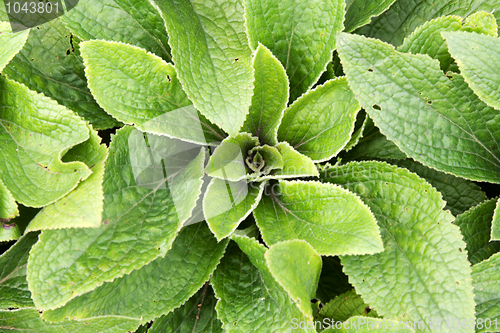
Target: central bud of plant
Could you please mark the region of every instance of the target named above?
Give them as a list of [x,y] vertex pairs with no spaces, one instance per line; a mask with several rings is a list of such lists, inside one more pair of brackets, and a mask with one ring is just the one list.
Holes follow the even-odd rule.
[[245,159],[245,163],[248,168],[248,172],[256,175],[257,176],[268,175],[272,170],[281,169],[283,168],[283,160],[281,155],[278,149],[271,146],[265,145],[263,146],[256,146],[251,149],[247,151],[247,154]]
[[247,166],[254,172],[260,172],[263,168],[265,165],[265,161],[260,153],[261,152],[256,151],[249,153],[245,160]]
[[244,180],[251,182],[267,181],[271,179],[277,179],[294,178],[308,176],[318,176],[318,171],[312,160],[298,152],[286,142],[280,142],[275,145],[261,144],[258,138],[248,133],[240,133],[234,136],[226,138],[214,151],[204,171],[210,176],[214,178],[236,182]]

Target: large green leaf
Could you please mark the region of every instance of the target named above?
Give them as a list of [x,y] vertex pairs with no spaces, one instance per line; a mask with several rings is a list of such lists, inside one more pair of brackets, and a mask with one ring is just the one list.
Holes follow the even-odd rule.
[[56,323],[47,322],[42,319],[39,312],[34,308],[27,308],[16,310],[0,310],[0,329],[4,332],[18,333],[25,332],[48,333],[93,333],[97,332],[104,333],[122,333],[128,331],[134,331],[139,325],[139,320],[132,318],[112,316],[107,316],[75,321],[67,321]]
[[[223,322],[223,329],[227,332],[279,332],[288,333],[293,332],[291,323],[294,318],[302,321],[307,320],[289,296],[272,276],[267,267],[264,255],[266,251],[265,247],[257,241],[251,238],[232,235],[237,244],[230,241],[226,254],[214,273],[211,282],[218,300],[216,308],[218,317]],[[317,332],[314,330],[305,330],[305,332]]]
[[44,230],[39,241],[32,250],[29,258],[28,280],[33,299],[37,308],[45,310],[57,308],[63,305],[72,298],[94,289],[105,282],[113,280],[145,265],[153,260],[166,254],[183,223],[191,214],[200,193],[203,173],[204,149],[200,152],[196,158],[176,173],[166,178],[165,173],[170,170],[169,163],[175,163],[174,159],[161,159],[160,148],[165,149],[171,148],[173,139],[151,135],[146,136],[150,149],[145,145],[143,133],[126,126],[117,132],[112,141],[104,175],[104,201],[103,224],[100,228],[78,229]]
[[84,40],[97,39],[122,42],[135,45],[154,53],[167,61],[171,60],[170,51],[168,44],[168,39],[163,20],[153,4],[148,1],[116,0],[79,0],[76,6],[64,15],[61,19],[69,29]]
[[467,85],[458,73],[449,78],[440,70],[438,62],[425,55],[403,54],[395,51],[392,46],[376,40],[354,35],[342,34],[339,40],[339,52],[350,85],[361,104],[369,114],[378,128],[406,154],[425,165],[468,179],[500,183],[500,135],[500,114],[482,102]]
[[212,288],[208,284],[203,287],[183,305],[169,314],[161,317],[155,320],[147,333],[163,333],[167,332],[172,333],[222,333],[222,323],[218,319],[215,309],[216,299]]
[[221,141],[226,135],[197,112],[183,90],[173,66],[160,58],[138,47],[121,43],[96,40],[81,43],[81,51],[86,67],[86,73],[92,93],[100,105],[111,115],[122,122],[135,125],[140,130],[202,144]]
[[312,319],[312,312],[311,301],[314,297],[317,288],[320,275],[322,262],[321,258],[307,242],[300,240],[291,240],[273,244],[265,254],[266,263],[271,274],[289,295],[306,317]]
[[157,259],[130,274],[105,284],[90,292],[73,299],[61,308],[44,312],[43,318],[50,321],[60,321],[64,319],[80,319],[106,315],[114,315],[137,318],[141,318],[141,322],[146,322],[169,312],[180,306],[188,299],[207,281],[222,257],[227,245],[227,240],[218,243],[206,224],[202,222],[188,226],[182,229],[165,257]]
[[365,0],[346,0],[346,8],[345,21],[344,23],[345,27],[344,31],[349,32],[354,30],[359,27],[363,26],[371,22],[372,17],[375,17],[386,11],[396,0],[367,1]]
[[59,200],[43,208],[30,223],[26,229],[28,231],[47,229],[76,228],[79,227],[97,227],[101,226],[103,206],[103,184],[104,164],[109,154],[105,145],[101,145],[101,139],[93,129],[89,128],[90,132],[90,136],[89,140],[74,147],[64,156],[63,160],[69,160],[80,161],[86,164],[92,172],[92,174],[67,195]]
[[467,245],[467,252],[469,261],[474,265],[488,258],[493,254],[500,251],[500,242],[490,241],[492,226],[492,219],[496,205],[496,199],[492,199],[472,208],[466,212],[460,215],[458,215],[454,223],[460,227],[464,240]]
[[[330,168],[328,177],[323,180],[340,184],[360,195],[365,203],[371,208],[379,223],[385,251],[372,255],[341,257],[344,270],[359,294],[382,316],[387,319],[421,321],[428,326],[420,331],[430,332],[431,321],[441,321],[467,320],[474,317],[474,306],[470,268],[465,249],[466,245],[463,241],[458,227],[452,224],[453,216],[448,212],[443,211],[445,204],[438,192],[422,179],[407,170],[379,162],[348,163],[343,167]],[[453,332],[473,332],[473,330],[460,327]]]
[[379,317],[376,311],[371,309],[363,300],[360,295],[357,295],[355,290],[351,290],[347,292],[339,295],[322,307],[319,313],[321,318],[328,318],[337,321],[345,322],[345,321],[354,316]]
[[241,222],[253,211],[260,201],[264,188],[266,182],[256,183],[248,183],[244,180],[237,182],[233,182],[212,178],[203,199],[203,209],[205,218],[210,228],[219,241],[220,240],[232,234]]
[[2,49],[0,51],[0,73],[5,67],[23,47],[28,37],[29,30],[13,33],[9,23],[0,20],[0,45],[2,45]]
[[53,202],[62,197],[75,188],[80,181],[85,179],[92,173],[83,162],[73,162],[63,163],[61,159],[67,150],[89,138],[89,130],[85,123],[71,111],[42,95],[30,90],[23,85],[13,81],[0,77],[0,106],[2,112],[0,116],[0,145],[2,153],[0,157],[0,177],[17,201],[28,206],[41,207]]
[[0,309],[28,307],[33,305],[33,303],[26,278],[26,268],[30,249],[38,241],[38,233],[29,233],[22,237],[7,251],[0,256]]
[[375,218],[368,207],[354,194],[338,186],[331,184],[325,184],[315,181],[281,181],[272,185],[262,198],[254,212],[254,216],[261,231],[263,240],[269,245],[282,241],[296,239],[306,240],[320,255],[357,254],[377,253],[383,250],[380,234]]
[[83,60],[77,52],[78,44],[76,40],[60,20],[56,19],[31,30],[30,35],[23,49],[9,64],[3,72],[11,79],[24,84],[30,89],[36,91],[56,100],[60,104],[69,108],[88,121],[97,129],[111,128],[120,124],[103,111],[96,102],[87,86],[87,81],[84,74]]
[[418,27],[430,20],[447,15],[456,15],[464,17],[481,10],[491,13],[493,12],[498,22],[500,22],[500,12],[498,11],[500,4],[500,0],[450,0],[446,1],[436,0],[398,0],[383,14],[373,19],[370,24],[357,30],[358,33],[371,37],[377,38],[390,43],[396,46],[402,44],[404,38],[412,33]]
[[472,207],[478,205],[487,199],[486,194],[482,191],[480,187],[473,182],[449,174],[443,173],[431,168],[425,166],[410,159],[404,160],[393,160],[388,162],[404,168],[405,168],[417,174],[428,182],[441,193],[446,204],[445,209],[449,209],[454,216],[457,216],[463,213]]
[[290,100],[294,101],[311,87],[325,70],[327,65],[332,59],[332,53],[335,48],[338,33],[343,29],[344,10],[345,4],[343,0],[319,0],[303,1],[281,0],[245,0],[247,26],[251,46],[255,50],[260,43],[267,47],[282,63],[290,80]]
[[475,292],[476,312],[476,332],[497,332],[500,328],[498,325],[498,321],[500,321],[500,300],[498,296],[500,293],[500,281],[498,271],[499,266],[500,268],[500,252],[492,256],[488,259],[477,264],[472,267],[472,272],[473,284]]
[[298,99],[286,110],[278,132],[278,140],[287,142],[300,152],[317,162],[327,161],[338,154],[350,140],[357,114],[360,107],[348,85],[345,78],[338,78],[327,82],[323,85],[309,91]]
[[155,0],[165,22],[170,37],[169,42],[177,72],[184,89],[196,108],[206,117],[231,135],[238,133],[245,120],[249,108],[252,101],[253,89],[253,79],[252,54],[246,33],[243,6],[240,0],[214,1],[208,3],[202,0]]
[[248,116],[243,125],[241,131],[248,132],[258,137],[261,144],[265,144],[274,145],[278,143],[277,138],[277,131],[282,119],[284,110],[287,105],[289,97],[289,83],[285,70],[280,62],[271,52],[271,51],[260,43],[255,52],[253,63],[255,80],[254,85],[254,92]]
[[444,16],[427,22],[415,30],[409,37],[405,38],[403,45],[398,47],[398,51],[407,53],[420,54],[427,54],[432,58],[440,61],[441,69],[446,73],[454,61],[449,52],[445,41],[441,35],[442,32],[451,31],[465,31],[489,34],[493,36],[498,36],[498,27],[494,16],[486,12],[482,11],[469,16],[465,21],[462,17],[456,16]]
[[[483,101],[490,106],[500,110],[500,80],[498,77],[500,74],[498,67],[493,64],[500,60],[500,50],[499,43],[500,39],[495,36],[479,35],[475,33],[461,32],[456,32],[452,33],[443,33],[443,36],[446,40],[450,52],[457,62],[464,79],[479,97]],[[500,135],[497,131],[496,135]]]
[[14,198],[1,179],[0,180],[0,219],[11,219],[19,215],[19,210]]

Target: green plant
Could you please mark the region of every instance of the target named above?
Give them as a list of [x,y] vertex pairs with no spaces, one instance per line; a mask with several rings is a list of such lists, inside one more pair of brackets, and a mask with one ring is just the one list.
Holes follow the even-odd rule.
[[[12,33],[3,11],[0,26],[0,241],[6,241],[0,261],[0,331],[73,332],[209,332],[370,331],[365,327],[348,327],[353,321],[400,328],[403,332],[495,332],[499,318],[500,215],[496,198],[489,198],[474,181],[500,184],[500,106],[497,61],[500,57],[497,18],[500,1],[397,0],[387,1],[327,0],[300,1],[278,0],[155,0],[150,2],[117,0],[81,0],[76,7],[59,18],[27,31]],[[412,328],[398,326],[410,320]]]

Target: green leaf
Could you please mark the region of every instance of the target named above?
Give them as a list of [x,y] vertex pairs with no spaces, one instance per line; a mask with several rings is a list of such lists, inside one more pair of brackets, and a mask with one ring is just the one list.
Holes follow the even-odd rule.
[[85,72],[89,82],[89,86],[98,103],[111,115],[122,122],[135,125],[140,130],[200,144],[205,144],[221,140],[226,136],[223,132],[198,113],[183,90],[173,66],[160,58],[138,47],[121,43],[96,40],[81,43],[81,52],[85,62],[86,68]]
[[[111,143],[103,181],[104,201],[103,224],[100,228],[78,229],[44,230],[30,254],[28,274],[29,285],[35,303],[38,309],[47,310],[62,306],[69,300],[145,265],[158,257],[163,257],[172,246],[172,243],[183,223],[191,214],[201,190],[203,172],[204,150],[195,153],[196,158],[183,167],[180,171],[165,178],[164,173],[170,170],[167,166],[176,161],[166,156],[162,163],[159,147],[166,149],[173,148],[172,139],[148,135],[149,149],[145,143],[143,133],[128,127],[119,130]],[[164,162],[165,168],[157,167]]]
[[215,178],[212,178],[203,199],[203,210],[205,218],[212,232],[220,240],[232,234],[238,226],[255,208],[261,199],[265,184],[265,182],[257,183],[247,183],[245,180],[237,182],[231,182]]
[[498,23],[500,20],[500,13],[498,9],[500,6],[500,0],[450,0],[446,1],[436,0],[398,0],[383,14],[373,19],[370,24],[355,31],[359,34],[362,34],[366,36],[380,39],[385,42],[398,46],[402,44],[405,37],[409,35],[418,27],[426,22],[439,17],[447,15],[456,15],[464,17],[481,10],[494,14]]
[[302,154],[297,151],[286,142],[281,142],[276,145],[276,147],[282,156],[283,162],[283,167],[284,168],[272,171],[270,175],[266,176],[260,177],[260,179],[278,179],[291,178],[304,177],[319,176],[318,171],[313,161],[308,157]]
[[[498,272],[498,268],[500,265],[500,253],[496,253],[488,259],[477,264],[472,267],[472,275],[475,294],[476,310],[476,332],[494,332],[498,331],[498,327],[497,322],[500,321],[500,302],[498,298],[500,291],[500,281]],[[485,323],[487,320],[491,322],[491,329],[487,329]]]
[[0,116],[0,145],[2,152],[0,156],[0,177],[17,201],[27,206],[42,207],[59,199],[75,188],[80,181],[85,179],[92,173],[83,162],[72,162],[64,163],[60,160],[67,150],[89,138],[89,130],[85,123],[71,111],[42,95],[30,90],[23,85],[0,77],[0,106],[3,110]]
[[344,32],[350,32],[356,29],[369,23],[373,17],[378,16],[387,10],[396,0],[369,1],[361,0],[346,0],[346,9],[345,20],[344,24],[345,26]]
[[273,244],[265,254],[266,263],[271,274],[289,295],[306,317],[312,319],[312,312],[311,301],[315,295],[320,275],[322,262],[321,258],[311,246],[307,242],[300,240],[292,240]]
[[306,240],[320,255],[357,254],[377,253],[383,250],[380,234],[375,218],[368,207],[355,195],[339,186],[312,181],[281,181],[272,185],[263,197],[254,212],[254,216],[261,231],[263,240],[269,245],[282,241],[297,239]]
[[[463,241],[458,227],[452,224],[453,216],[448,212],[443,211],[445,204],[438,192],[422,179],[407,170],[379,162],[350,163],[342,167],[330,168],[324,180],[340,184],[358,194],[374,213],[380,226],[385,251],[374,255],[354,256],[342,256],[342,265],[350,281],[365,301],[377,310],[378,314],[385,318],[415,321],[422,321],[428,326],[420,331],[431,332],[428,325],[433,321],[467,320],[474,317],[474,305],[469,262],[464,251],[466,245]],[[474,332],[460,326],[453,332]]]
[[427,54],[432,58],[440,61],[440,66],[443,71],[447,72],[454,61],[449,52],[445,41],[441,35],[441,32],[452,31],[473,31],[479,33],[490,34],[494,36],[498,36],[498,28],[494,15],[482,11],[469,16],[465,21],[462,17],[456,16],[444,16],[427,22],[415,30],[409,37],[405,38],[403,45],[398,47],[398,51],[406,53],[419,54]]
[[170,312],[180,306],[194,294],[210,277],[223,255],[227,245],[228,241],[217,242],[206,224],[202,222],[188,226],[182,229],[165,257],[161,257],[130,274],[105,284],[90,292],[73,299],[61,308],[44,312],[43,318],[50,321],[60,321],[64,319],[80,319],[106,315],[114,315],[137,318],[143,323]]
[[245,179],[250,171],[245,162],[247,155],[250,150],[258,145],[258,139],[247,133],[241,133],[234,136],[224,139],[220,145],[215,150],[211,156],[209,161],[205,169],[205,171],[209,176],[229,181],[236,182]]
[[336,332],[341,333],[371,333],[375,330],[380,330],[382,329],[387,332],[404,333],[413,333],[416,331],[412,328],[413,322],[407,324],[403,321],[397,321],[385,319],[372,318],[368,318],[363,316],[355,316],[346,321],[342,324],[342,328],[338,329],[334,328],[333,327],[323,331],[323,333],[332,333]]
[[324,304],[331,300],[337,296],[352,289],[352,286],[349,284],[347,275],[342,272],[342,266],[339,258],[335,256],[322,256],[322,269],[316,293],[316,297]]
[[92,333],[96,332],[109,333],[122,333],[126,331],[134,331],[139,325],[139,319],[111,316],[92,318],[83,320],[54,323],[47,322],[41,319],[39,312],[34,308],[27,308],[16,310],[0,310],[0,328],[13,333],[30,331],[40,333],[65,333],[69,332],[76,333]]
[[290,81],[290,101],[294,101],[311,87],[319,78],[326,68],[328,63],[332,60],[332,53],[336,46],[337,35],[343,28],[344,11],[345,5],[344,0],[336,0],[326,1],[322,0],[302,1],[280,0],[245,0],[246,16],[250,45],[255,50],[260,42],[269,49],[283,65]]
[[[496,61],[500,60],[500,48],[498,45],[499,40],[496,36],[480,35],[475,33],[461,32],[455,32],[453,33],[443,33],[443,37],[446,39],[450,53],[455,59],[465,80],[483,102],[496,109],[500,109],[500,95],[499,91],[500,85],[500,81],[498,78],[499,72],[497,67],[492,65]],[[500,120],[500,115],[496,118],[497,124]],[[494,134],[498,135],[498,131]]]
[[30,249],[38,241],[38,233],[28,233],[22,237],[8,250],[0,256],[0,309],[15,308],[19,308],[33,306],[33,303],[26,278],[26,268]]
[[101,226],[103,206],[103,184],[104,164],[108,155],[108,151],[105,145],[101,145],[101,139],[96,132],[90,127],[90,136],[89,140],[74,147],[64,156],[63,160],[67,160],[80,161],[86,164],[92,172],[92,174],[67,195],[59,200],[43,208],[30,223],[26,229],[28,231],[48,229],[74,228],[83,227],[97,227]]
[[497,202],[493,217],[492,225],[491,230],[491,240],[500,240],[500,198]]
[[14,198],[1,179],[0,180],[0,219],[11,219],[19,215],[19,210]]
[[30,89],[42,93],[75,112],[80,116],[87,120],[97,129],[111,128],[120,124],[102,110],[96,102],[87,86],[87,81],[84,74],[83,60],[77,52],[78,43],[61,21],[56,19],[31,30],[30,35],[23,49],[9,64],[3,72],[11,79],[24,84]]
[[378,317],[377,312],[369,307],[359,295],[357,295],[355,290],[351,290],[338,296],[324,306],[319,313],[321,318],[328,318],[337,321],[344,322],[350,318],[355,316],[372,317]]
[[0,73],[5,67],[23,47],[27,39],[29,34],[29,30],[13,33],[9,23],[7,22],[0,21],[0,45],[2,45],[2,49],[0,52]]
[[169,314],[161,317],[155,320],[147,333],[162,333],[166,332],[177,333],[222,333],[222,323],[218,319],[215,309],[216,299],[212,288],[208,284],[203,287],[182,306]]
[[487,199],[486,195],[479,186],[472,182],[452,175],[443,173],[431,168],[425,166],[410,159],[403,160],[389,161],[389,163],[394,164],[400,167],[405,168],[415,173],[428,182],[442,194],[443,198],[446,203],[445,210],[448,209],[455,216],[462,214],[470,208],[478,205]]
[[[268,270],[264,255],[267,249],[255,240],[251,238],[232,235],[235,242],[230,242],[226,254],[214,273],[211,282],[218,300],[216,308],[218,317],[223,322],[223,329],[227,332],[279,332],[288,333],[292,332],[291,319],[306,320],[305,316],[300,311],[289,296],[276,281]],[[315,332],[315,330],[305,330],[305,332]]]
[[[454,74],[451,79],[444,75],[437,62],[426,55],[403,54],[395,51],[392,46],[376,40],[354,35],[342,34],[339,40],[339,53],[351,87],[358,97],[360,103],[374,121],[376,126],[408,156],[430,167],[468,179],[500,183],[500,143],[497,134],[500,130],[500,116],[497,111],[481,102],[458,74]],[[410,128],[411,134],[407,135]]]
[[492,227],[492,219],[496,205],[496,199],[492,199],[474,207],[462,214],[457,216],[454,224],[460,227],[464,240],[467,245],[467,252],[469,261],[474,265],[488,258],[493,254],[500,251],[500,242],[490,242],[490,238]]
[[340,152],[350,140],[357,114],[360,107],[348,85],[345,78],[337,78],[317,87],[303,95],[286,110],[278,132],[278,140],[287,142],[301,153],[309,157],[316,162],[321,162],[329,160]]
[[255,86],[249,113],[240,131],[251,133],[258,137],[261,144],[277,145],[277,137],[277,131],[282,119],[284,110],[287,105],[289,97],[289,82],[284,68],[277,58],[273,55],[271,51],[261,44],[259,44],[255,52],[253,63],[255,80],[254,84]]
[[386,138],[373,123],[372,118],[367,118],[364,124],[364,128],[362,136],[354,147],[344,154],[340,155],[342,159],[347,161],[355,159],[365,158],[368,157],[376,159],[405,159],[406,155],[391,141]]
[[201,0],[182,1],[178,0],[155,1],[167,27],[170,38],[169,42],[177,72],[184,89],[196,108],[211,121],[231,135],[238,133],[245,120],[249,108],[252,101],[253,89],[253,80],[252,53],[248,43],[243,13],[244,9],[240,0],[231,0],[209,4]]
[[132,44],[145,49],[159,56],[168,61],[171,61],[170,50],[168,44],[168,38],[163,20],[153,4],[147,1],[111,0],[79,0],[74,8],[61,17],[61,19],[71,31],[84,40],[97,39],[121,42]]

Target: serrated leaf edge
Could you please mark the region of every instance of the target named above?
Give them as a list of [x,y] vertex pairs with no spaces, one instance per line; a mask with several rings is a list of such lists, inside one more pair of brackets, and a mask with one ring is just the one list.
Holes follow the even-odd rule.
[[249,209],[242,218],[235,222],[235,226],[229,234],[225,235],[218,235],[212,228],[211,224],[206,217],[205,204],[205,199],[210,188],[214,183],[211,181],[208,186],[203,199],[203,215],[208,226],[210,230],[217,239],[218,243],[219,242],[228,237],[232,237],[235,231],[241,222],[245,220],[254,210],[259,204],[267,182],[261,182],[259,185],[260,188],[254,203],[250,207]]
[[[275,280],[283,289],[287,294],[294,304],[296,304],[300,312],[308,319],[312,321],[313,320],[313,316],[304,312],[300,307],[298,302],[293,298],[282,283],[282,282],[275,278],[276,274],[276,270],[272,268],[270,264],[269,254],[269,250],[274,246],[279,244],[294,243],[301,243],[305,244],[312,250],[313,254],[317,255],[320,259],[321,264],[320,268],[322,266],[321,256],[318,253],[307,241],[300,239],[294,239],[292,240],[287,240],[278,242],[272,245],[268,248],[264,254],[266,265],[271,274]],[[318,273],[318,281],[316,281],[316,285],[318,284],[320,276]],[[320,271],[321,273],[321,268]]]
[[[417,161],[412,157],[407,155],[401,148],[401,143],[397,140],[392,140],[388,138],[385,132],[377,126],[374,119],[372,118],[375,125],[386,138],[397,146],[399,150],[405,154],[408,158],[412,158],[414,161],[419,163],[429,168],[442,173],[449,174],[456,177],[461,178],[468,180],[474,181],[485,182],[485,180],[483,179],[471,177],[466,177],[454,174],[448,171],[439,170],[432,166],[428,165],[426,161]],[[417,57],[422,57],[435,63],[440,72],[440,64],[438,60],[432,58],[426,54],[411,54]],[[396,50],[396,48],[391,44],[387,43],[375,38],[363,36],[364,39],[381,42],[386,45],[391,47],[394,51],[403,55],[407,54]],[[352,89],[348,79],[348,84],[351,90]],[[343,34],[342,32],[339,36]],[[340,59],[340,60],[342,64],[342,60]],[[459,73],[455,75],[460,75]]]

